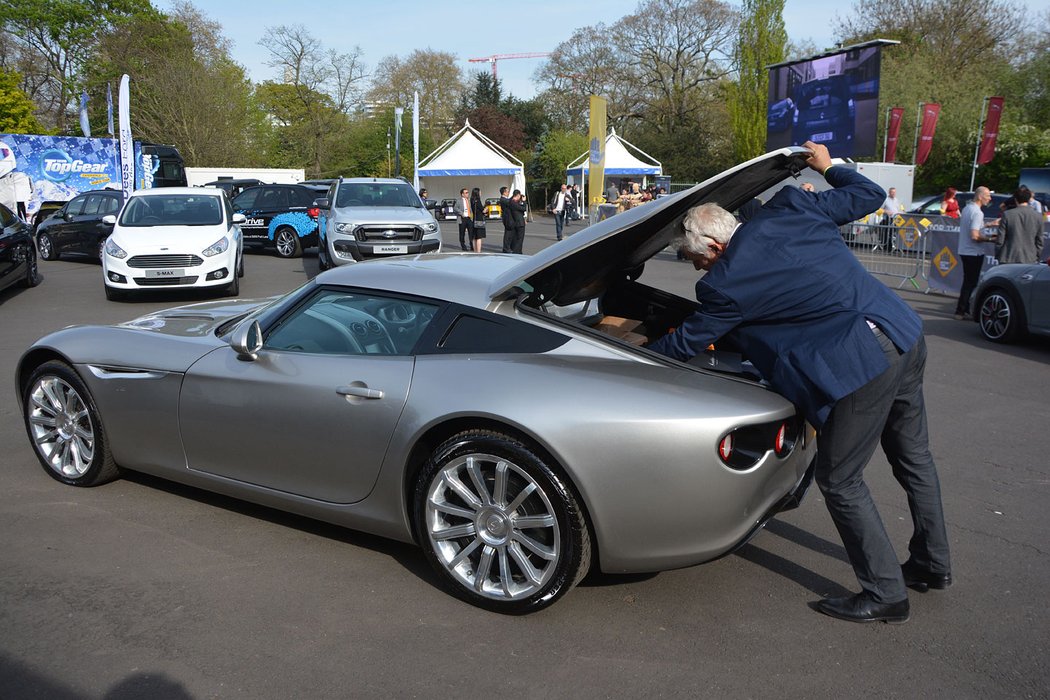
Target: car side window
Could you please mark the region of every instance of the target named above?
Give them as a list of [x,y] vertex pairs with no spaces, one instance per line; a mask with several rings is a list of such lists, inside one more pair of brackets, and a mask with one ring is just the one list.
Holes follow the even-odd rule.
[[98,215],[103,195],[89,195],[85,201],[83,212],[84,215]]
[[235,210],[242,211],[255,208],[255,202],[261,188],[254,188],[244,190],[233,199],[233,207]]
[[72,199],[66,206],[66,214],[74,216],[78,216],[83,213],[87,197],[86,196],[83,196]]
[[15,215],[4,205],[0,203],[0,225],[6,227],[15,222]]
[[257,201],[257,207],[264,209],[276,209],[283,208],[284,203],[283,190],[280,188],[264,188]]
[[343,289],[322,289],[291,311],[265,334],[264,349],[332,355],[409,355],[440,308],[438,304],[412,299],[405,299]]
[[106,196],[102,198],[98,213],[102,215],[112,214],[118,211],[120,207],[120,203],[117,197]]
[[294,206],[303,207],[310,207],[313,201],[323,195],[316,194],[311,190],[299,189],[297,188],[292,190]]

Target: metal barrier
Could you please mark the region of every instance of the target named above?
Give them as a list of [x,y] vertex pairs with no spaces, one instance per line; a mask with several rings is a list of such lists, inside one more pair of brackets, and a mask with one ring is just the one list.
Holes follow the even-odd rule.
[[916,280],[923,279],[926,265],[925,239],[914,229],[906,229],[892,224],[858,223],[850,223],[839,228],[844,241],[864,267],[872,274],[900,279],[898,289],[910,282],[918,291],[921,287]]

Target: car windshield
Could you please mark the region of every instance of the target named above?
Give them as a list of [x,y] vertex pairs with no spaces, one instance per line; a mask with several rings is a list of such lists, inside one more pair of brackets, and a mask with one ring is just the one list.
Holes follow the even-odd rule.
[[803,84],[796,95],[800,109],[823,109],[840,106],[848,97],[848,89],[843,82],[835,79],[826,79]]
[[351,207],[407,207],[422,208],[422,204],[418,196],[412,188],[405,184],[370,182],[366,183],[343,183],[338,188],[335,204],[336,208]]
[[194,226],[215,225],[223,223],[223,212],[221,199],[213,195],[182,194],[184,195],[150,195],[131,198],[121,214],[120,225],[127,227],[142,227],[179,225]]

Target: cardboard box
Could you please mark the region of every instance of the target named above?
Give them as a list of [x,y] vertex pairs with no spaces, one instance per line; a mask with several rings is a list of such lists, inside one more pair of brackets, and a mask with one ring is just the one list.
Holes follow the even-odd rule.
[[620,339],[635,345],[644,345],[647,341],[646,335],[632,332],[641,325],[642,321],[613,316],[604,316],[602,320],[595,326],[595,329],[613,337]]

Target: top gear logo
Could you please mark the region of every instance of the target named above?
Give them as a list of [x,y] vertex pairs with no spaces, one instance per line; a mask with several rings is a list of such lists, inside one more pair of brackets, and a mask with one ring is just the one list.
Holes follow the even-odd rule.
[[89,163],[79,159],[73,159],[65,151],[58,149],[52,149],[42,154],[41,159],[42,166],[41,170],[45,178],[54,182],[62,182],[68,179],[71,174],[80,174],[88,177],[105,173],[108,166],[108,163]]

